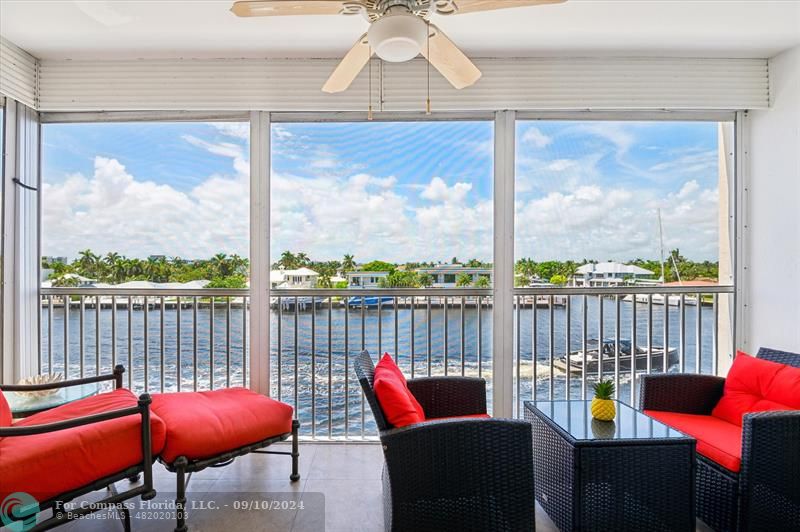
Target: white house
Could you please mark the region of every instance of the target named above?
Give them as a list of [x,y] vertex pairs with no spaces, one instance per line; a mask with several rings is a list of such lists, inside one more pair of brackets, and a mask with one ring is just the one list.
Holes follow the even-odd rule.
[[416,270],[419,274],[429,274],[434,278],[433,287],[451,288],[456,286],[457,280],[460,275],[464,274],[471,275],[473,286],[479,278],[483,277],[488,279],[491,285],[493,278],[493,270],[490,268],[480,268],[466,267],[460,264],[443,264],[428,268],[420,268]]
[[387,271],[350,271],[345,274],[347,278],[349,288],[377,288],[381,280],[386,278],[391,273]]
[[270,283],[272,288],[312,288],[316,287],[319,274],[315,271],[305,267],[300,267],[302,268],[286,270],[282,268],[270,271]]
[[654,272],[637,266],[610,261],[601,263],[588,263],[578,268],[574,277],[576,286],[614,286],[622,284],[629,280],[646,279],[654,276]]

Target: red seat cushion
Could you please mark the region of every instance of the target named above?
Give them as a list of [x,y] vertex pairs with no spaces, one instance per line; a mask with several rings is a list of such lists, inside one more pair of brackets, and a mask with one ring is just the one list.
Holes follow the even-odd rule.
[[739,472],[741,463],[742,427],[714,416],[689,414],[661,411],[645,410],[644,413],[696,439],[697,441],[696,451],[700,454],[731,471]]
[[0,427],[7,427],[11,425],[12,420],[12,416],[9,404],[6,400],[2,391],[0,391]]
[[[44,434],[0,438],[0,501],[11,492],[25,492],[42,501],[89,484],[99,479],[122,471],[141,462],[141,419],[138,414]],[[24,418],[12,426],[18,427],[44,424],[137,406],[137,397],[127,389],[118,389],[111,392],[99,394]],[[153,456],[161,452],[165,442],[166,428],[163,421],[151,412],[151,440]]]
[[170,464],[181,455],[190,460],[209,458],[251,444],[291,432],[293,411],[291,406],[244,388],[231,388],[212,391],[153,394],[153,410],[165,421],[167,428],[167,441],[160,458]]
[[800,410],[800,369],[790,366],[749,356],[745,353],[739,352],[726,378],[723,395],[711,414],[741,427],[743,415],[749,412],[776,410]]
[[425,421],[425,415],[421,406],[408,388],[407,383],[402,373],[389,354],[385,353],[375,368],[373,386],[375,395],[388,423],[396,427],[401,427]]

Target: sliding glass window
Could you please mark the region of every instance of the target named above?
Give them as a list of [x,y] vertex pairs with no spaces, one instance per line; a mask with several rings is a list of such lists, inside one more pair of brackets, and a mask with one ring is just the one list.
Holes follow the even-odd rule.
[[[41,266],[42,298],[42,370],[72,376],[110,371],[114,364],[124,364],[128,381],[135,390],[204,389],[246,382],[246,290],[249,278],[249,124],[236,122],[128,122],[114,123],[46,124],[42,126]],[[211,287],[228,291],[215,300],[197,291]]]
[[432,121],[376,122],[327,122],[275,123],[272,128],[271,233],[271,281],[273,298],[271,375],[273,397],[297,403],[302,429],[311,435],[358,437],[375,432],[373,416],[367,412],[353,368],[353,357],[366,348],[374,357],[387,351],[408,376],[445,375],[487,375],[491,367],[491,287],[493,275],[493,121]]
[[727,311],[732,282],[729,192],[732,181],[728,155],[733,152],[726,133],[732,131],[732,123],[655,121],[564,121],[530,120],[517,123],[515,237],[515,279],[517,330],[515,405],[532,398],[590,398],[592,384],[600,378],[615,380],[618,398],[635,402],[637,376],[646,372],[680,371],[715,373],[718,352],[729,355],[732,326]]

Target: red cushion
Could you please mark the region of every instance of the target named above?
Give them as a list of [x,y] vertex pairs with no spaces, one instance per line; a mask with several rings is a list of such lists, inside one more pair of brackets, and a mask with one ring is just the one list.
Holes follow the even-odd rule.
[[786,365],[750,356],[739,351],[727,376],[722,397],[714,409],[712,415],[741,426],[744,413],[771,410],[791,410],[800,409],[800,369]]
[[400,427],[425,421],[425,415],[421,406],[408,388],[406,381],[402,373],[389,354],[385,353],[375,368],[373,388],[374,392],[388,423],[396,427]]
[[9,404],[6,400],[2,391],[0,391],[0,427],[7,427],[11,425],[12,420],[12,416]]
[[231,388],[213,391],[153,394],[153,410],[165,421],[167,428],[167,441],[160,458],[171,464],[178,456],[185,456],[190,460],[207,458],[276,436],[291,432],[293,410],[291,406],[244,388]]
[[[44,434],[0,438],[0,501],[9,493],[25,492],[42,501],[89,484],[99,479],[124,470],[142,461],[140,416],[132,415],[124,417]],[[127,389],[118,389],[108,393],[103,393],[24,418],[13,425],[17,427],[49,423],[136,406],[137,397]],[[151,444],[154,458],[164,447],[166,429],[164,422],[151,412]]]
[[698,440],[695,451],[731,471],[738,472],[741,464],[741,448],[742,428],[738,425],[734,424],[713,416],[688,414],[662,411],[645,410],[644,413]]

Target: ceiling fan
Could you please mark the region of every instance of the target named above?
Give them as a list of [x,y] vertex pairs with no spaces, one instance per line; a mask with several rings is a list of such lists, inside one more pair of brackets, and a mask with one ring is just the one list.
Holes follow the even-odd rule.
[[300,15],[363,15],[370,24],[368,32],[361,36],[347,53],[326,82],[322,90],[329,93],[342,92],[348,88],[374,54],[386,61],[401,62],[411,60],[421,53],[457,90],[472,85],[481,77],[481,72],[465,54],[438,28],[429,21],[432,14],[455,15],[510,8],[559,3],[567,0],[241,0],[234,2],[231,12],[242,17]]

